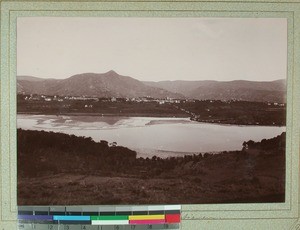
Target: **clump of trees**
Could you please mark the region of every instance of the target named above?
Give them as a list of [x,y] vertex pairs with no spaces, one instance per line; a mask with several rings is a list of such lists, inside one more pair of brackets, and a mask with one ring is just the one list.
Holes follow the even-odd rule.
[[285,126],[286,122],[286,107],[271,103],[258,102],[244,101],[232,101],[210,100],[197,100],[193,102],[180,103],[180,108],[184,109],[195,115],[192,115],[192,119],[201,122],[218,123],[227,124],[250,125]]
[[[201,154],[186,155],[179,157],[174,157],[162,158],[155,156],[151,158],[137,158],[137,153],[125,147],[119,146],[110,146],[108,142],[103,139],[96,143],[91,137],[78,137],[74,135],[41,131],[33,131],[18,129],[17,131],[18,177],[33,177],[52,174],[67,173],[93,174],[95,173],[108,176],[120,176],[130,174],[139,177],[149,178],[153,176],[160,177],[177,176],[177,174],[194,173],[193,168],[199,168],[202,161],[213,163],[219,161],[226,154],[239,156],[245,151],[233,151],[216,154],[207,153]],[[280,135],[269,140],[264,139],[260,142],[255,142],[251,140],[243,143],[243,150],[250,149],[258,149],[267,152],[284,152],[285,148],[285,132]]]
[[78,137],[74,135],[41,131],[34,131],[18,129],[17,136],[18,172],[20,176],[36,176],[42,174],[66,172],[93,171],[95,170],[108,171],[112,170],[117,171],[130,167],[136,159],[136,152],[124,147],[118,146],[114,146],[110,147],[106,141],[95,142],[89,137]]
[[259,142],[255,142],[252,140],[247,141],[243,142],[243,150],[248,149],[259,149],[267,151],[272,150],[283,150],[285,149],[286,141],[286,134],[284,131],[282,134],[270,139],[263,139]]

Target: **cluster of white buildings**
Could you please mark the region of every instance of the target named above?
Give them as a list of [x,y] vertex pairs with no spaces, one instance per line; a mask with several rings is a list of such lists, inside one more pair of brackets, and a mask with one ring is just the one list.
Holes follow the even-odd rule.
[[140,103],[141,102],[155,102],[159,104],[172,103],[179,103],[182,101],[178,99],[169,98],[163,99],[156,99],[148,97],[142,97],[140,98],[126,98],[126,101],[136,102]]
[[99,101],[99,99],[95,97],[76,96],[65,96],[63,97],[55,95],[53,96],[40,95],[36,95],[30,94],[29,96],[25,96],[24,100],[33,100],[37,101],[39,100],[43,100],[48,102],[55,101],[63,102],[65,100],[74,100],[83,101],[90,100]]

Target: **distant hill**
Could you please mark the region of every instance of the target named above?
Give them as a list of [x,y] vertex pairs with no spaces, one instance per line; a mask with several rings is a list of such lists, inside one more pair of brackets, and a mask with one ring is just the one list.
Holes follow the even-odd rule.
[[17,89],[18,93],[34,94],[57,95],[65,96],[69,95],[76,96],[115,97],[126,97],[130,98],[137,97],[145,97],[164,98],[168,97],[173,98],[186,98],[204,100],[230,100],[259,101],[286,102],[286,83],[284,79],[275,81],[265,82],[238,80],[225,82],[208,80],[200,81],[175,81],[143,82],[128,76],[123,76],[113,71],[105,73],[86,73],[75,75],[65,79],[45,79],[29,76],[17,76]]
[[35,82],[36,81],[41,81],[46,80],[41,78],[30,76],[25,76],[21,75],[23,76],[17,76],[17,80],[23,80]]
[[24,76],[18,77],[17,80],[18,93],[35,94],[56,95],[67,96],[67,95],[78,96],[112,97],[127,97],[131,98],[136,97],[145,97],[147,96],[157,98],[164,98],[168,97],[175,98],[183,98],[183,95],[176,93],[170,92],[164,89],[149,86],[131,77],[120,75],[113,71],[99,74],[93,73],[85,73],[72,76],[66,79],[42,79],[34,77]]
[[282,79],[280,80],[265,82],[238,80],[225,82],[217,81],[212,81],[208,80],[204,81],[172,81],[150,82],[143,82],[150,86],[161,88],[172,92],[181,94],[188,98],[203,100],[209,99],[210,100],[232,100],[232,99],[248,101],[263,101],[282,102],[286,101],[286,81]]

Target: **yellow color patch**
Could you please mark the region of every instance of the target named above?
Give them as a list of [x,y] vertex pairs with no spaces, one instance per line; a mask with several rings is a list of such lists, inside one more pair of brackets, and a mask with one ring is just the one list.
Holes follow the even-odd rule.
[[129,220],[163,220],[165,219],[165,215],[131,215],[130,217],[129,215]]

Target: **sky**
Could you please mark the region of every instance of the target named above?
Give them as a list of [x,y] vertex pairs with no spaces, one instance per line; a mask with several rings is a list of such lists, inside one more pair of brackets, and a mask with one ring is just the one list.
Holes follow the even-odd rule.
[[17,74],[46,78],[64,79],[76,74],[87,73],[104,73],[114,69],[119,75],[129,76],[144,81],[183,80],[216,80],[223,81],[238,80],[269,81],[286,78],[287,66],[287,19],[279,18],[148,18],[72,17],[20,17],[17,21]]

